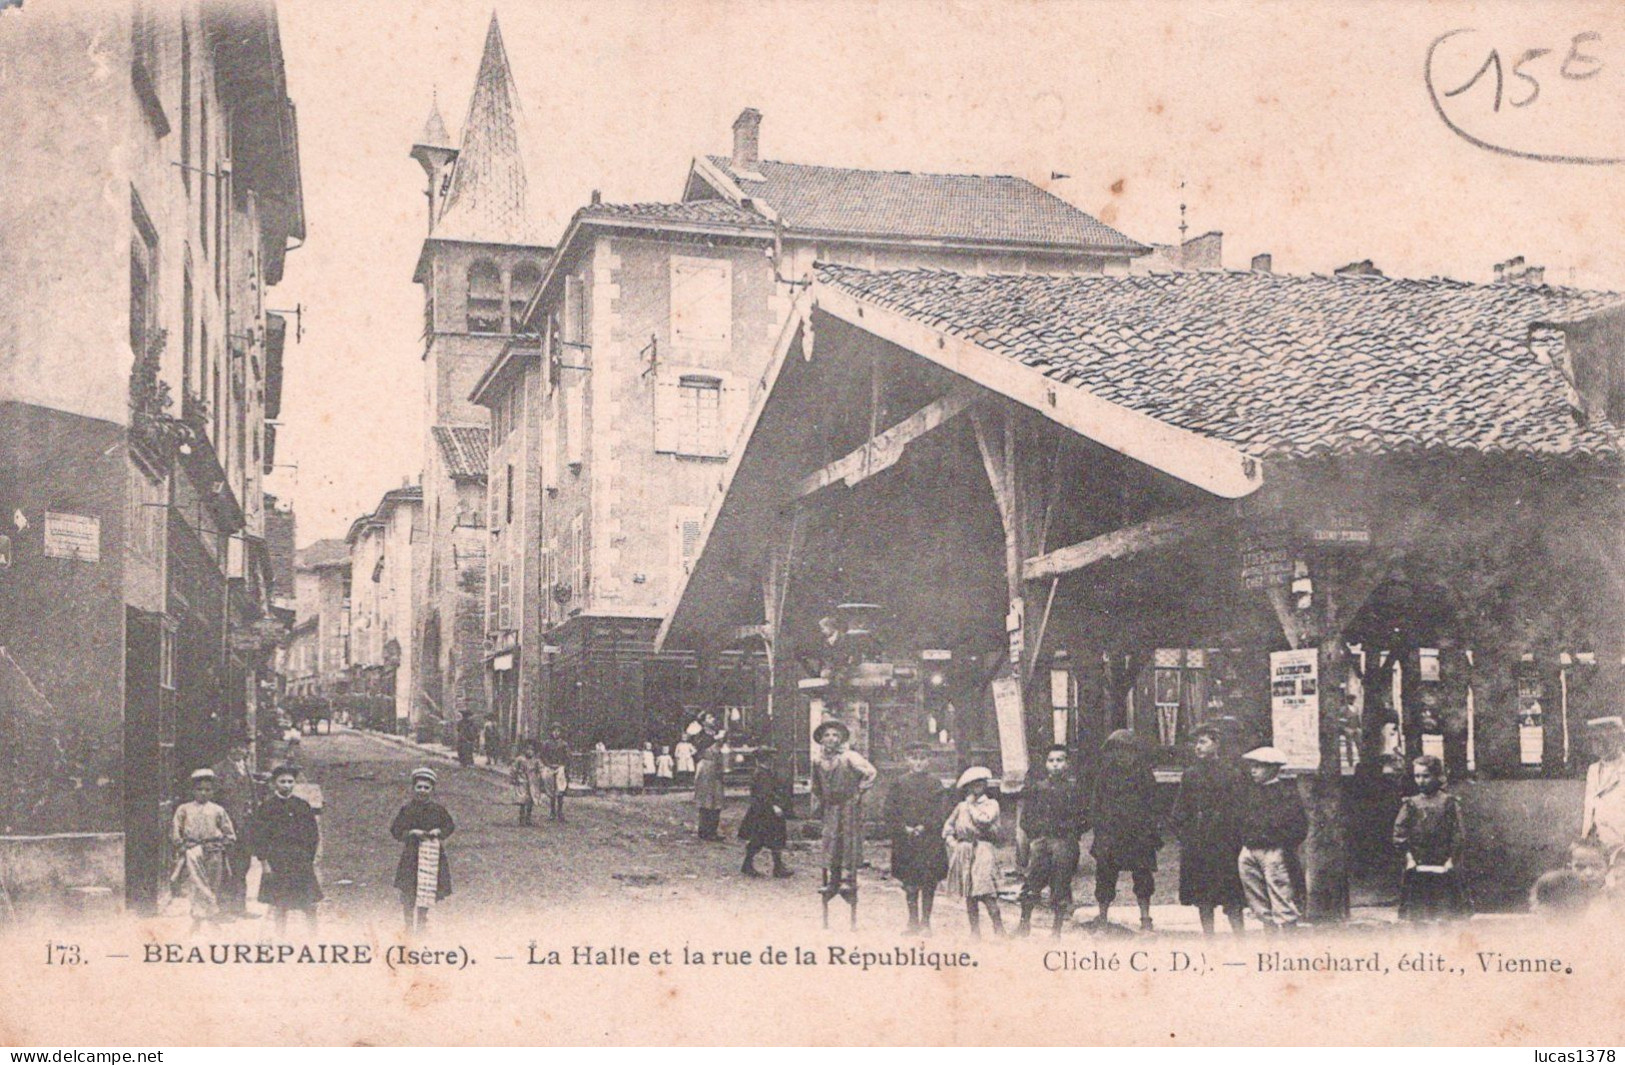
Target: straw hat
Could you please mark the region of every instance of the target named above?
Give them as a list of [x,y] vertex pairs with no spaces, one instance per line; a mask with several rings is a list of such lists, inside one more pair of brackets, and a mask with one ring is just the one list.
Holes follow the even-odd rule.
[[1241,757],[1245,760],[1265,764],[1270,764],[1280,766],[1287,764],[1288,758],[1284,753],[1274,746],[1262,746],[1249,751]]
[[824,720],[814,731],[812,737],[815,742],[822,742],[825,733],[831,730],[838,731],[842,743],[850,739],[850,728],[843,722],[833,719]]
[[965,770],[958,779],[956,788],[962,790],[970,784],[979,781],[992,781],[993,775],[990,770],[983,766],[973,766]]

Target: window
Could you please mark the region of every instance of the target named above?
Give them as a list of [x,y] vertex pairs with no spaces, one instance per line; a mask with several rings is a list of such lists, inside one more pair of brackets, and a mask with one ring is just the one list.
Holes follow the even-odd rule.
[[509,317],[512,332],[521,332],[524,327],[524,312],[527,304],[534,295],[541,280],[541,270],[535,263],[527,261],[518,264],[513,270],[510,281],[510,310]]
[[501,275],[496,265],[488,260],[479,260],[470,267],[468,276],[467,329],[469,333],[498,334],[504,330],[504,306]]
[[671,291],[670,296],[672,345],[678,349],[691,348],[714,349],[727,347],[731,338],[732,310],[731,261],[674,257],[671,264]]
[[513,521],[514,466],[510,463],[506,468],[506,481],[504,499],[505,523],[511,525]]
[[212,368],[210,356],[210,340],[207,320],[200,322],[200,337],[198,351],[200,374],[199,398],[206,401],[210,395]]
[[714,458],[726,457],[741,420],[742,392],[727,375],[710,371],[667,366],[661,368],[657,380],[655,402],[656,425],[655,450],[686,456]]
[[486,632],[495,633],[500,628],[499,573],[499,565],[493,562],[488,572],[488,578],[486,582]]
[[549,491],[556,490],[560,481],[558,463],[558,404],[547,398],[543,403],[541,434],[541,468],[543,489]]
[[163,689],[174,691],[176,687],[175,672],[175,650],[176,624],[166,618],[162,624],[160,640],[159,673],[159,684]]
[[[214,287],[217,294],[221,291],[223,269],[226,257],[226,241],[223,236],[224,205],[230,198],[230,179],[228,174],[220,173],[205,177],[205,182],[212,182],[214,204],[212,213],[214,232]],[[223,146],[218,156],[223,162],[231,157],[231,129],[228,121],[222,124]]]
[[131,199],[132,231],[130,250],[129,306],[129,340],[133,356],[139,361],[148,354],[157,314],[156,284],[157,272],[157,234],[139,198],[132,189]]

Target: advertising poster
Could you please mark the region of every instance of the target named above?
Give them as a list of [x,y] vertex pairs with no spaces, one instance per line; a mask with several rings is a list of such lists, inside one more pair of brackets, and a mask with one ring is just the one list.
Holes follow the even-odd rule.
[[1271,705],[1273,744],[1288,756],[1287,769],[1301,771],[1318,770],[1320,759],[1318,649],[1308,648],[1271,653],[1270,657]]

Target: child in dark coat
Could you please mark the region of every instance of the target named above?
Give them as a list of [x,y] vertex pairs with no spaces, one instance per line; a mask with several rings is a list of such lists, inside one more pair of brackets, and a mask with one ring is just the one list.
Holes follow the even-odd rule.
[[1181,842],[1179,896],[1180,904],[1197,907],[1204,934],[1214,934],[1216,909],[1223,909],[1234,933],[1243,931],[1244,894],[1239,873],[1243,811],[1251,784],[1247,772],[1227,739],[1228,730],[1216,723],[1199,727],[1194,736],[1195,761],[1185,769],[1174,808],[1174,822]]
[[1109,908],[1115,899],[1118,879],[1123,871],[1131,873],[1143,932],[1153,929],[1150,906],[1155,887],[1156,855],[1161,843],[1155,815],[1155,778],[1132,730],[1122,729],[1110,733],[1102,749],[1102,758],[1093,798],[1093,839],[1090,852],[1096,863],[1095,896],[1099,908],[1094,924],[1103,930],[1109,923]]
[[756,855],[763,849],[770,850],[773,862],[773,875],[781,879],[794,874],[784,863],[783,853],[787,845],[787,819],[792,800],[792,787],[790,779],[778,770],[776,750],[768,747],[758,749],[756,767],[752,776],[750,804],[739,828],[739,838],[747,844],[741,871],[747,877],[758,877],[762,875],[754,866]]
[[1441,760],[1433,756],[1421,756],[1412,761],[1413,776],[1419,793],[1404,799],[1393,828],[1393,844],[1404,853],[1405,868],[1401,878],[1400,920],[1428,921],[1467,916],[1471,911],[1459,869],[1466,835],[1458,797],[1444,791],[1445,773]]
[[1295,871],[1298,848],[1308,835],[1307,817],[1293,781],[1280,775],[1287,758],[1279,749],[1268,746],[1254,749],[1243,756],[1253,783],[1247,795],[1242,828],[1242,848],[1238,857],[1238,869],[1250,909],[1267,930],[1283,930],[1295,926],[1301,917]]
[[419,768],[412,773],[412,798],[399,810],[390,828],[391,836],[404,844],[394,881],[402,899],[403,913],[408,931],[423,930],[426,926],[429,908],[452,893],[449,858],[444,851],[444,842],[455,830],[455,823],[447,810],[431,798],[437,782],[437,774],[430,768]]
[[949,792],[938,777],[930,771],[930,748],[922,743],[910,747],[907,753],[908,773],[895,782],[888,793],[884,811],[891,841],[891,874],[903,886],[908,912],[905,934],[920,932],[929,934],[936,890],[948,871],[947,853],[940,830],[948,810]]
[[278,935],[285,932],[288,910],[299,910],[304,913],[310,930],[315,931],[317,903],[324,897],[313,869],[320,838],[316,815],[308,803],[294,794],[298,773],[295,767],[284,765],[276,768],[271,775],[273,790],[271,795],[256,807],[250,826],[248,843],[252,855],[262,863],[262,873],[258,899],[270,908]]
[[1016,935],[1029,935],[1032,915],[1047,888],[1053,917],[1052,934],[1059,936],[1072,909],[1072,881],[1079,864],[1079,840],[1088,827],[1082,788],[1069,766],[1069,752],[1064,745],[1054,744],[1046,754],[1045,772],[1029,785],[1021,798],[1020,812],[1021,826],[1027,837],[1028,856],[1020,898],[1021,916]]

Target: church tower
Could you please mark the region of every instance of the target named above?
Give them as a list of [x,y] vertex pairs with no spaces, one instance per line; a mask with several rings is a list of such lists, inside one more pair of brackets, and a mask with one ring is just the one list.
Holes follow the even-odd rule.
[[490,443],[488,412],[468,399],[477,381],[518,328],[524,306],[540,282],[549,254],[531,212],[522,148],[523,120],[498,21],[493,13],[459,143],[454,147],[436,101],[410,156],[422,166],[426,178],[427,229],[413,278],[424,292],[424,404],[423,517],[429,554],[419,584],[420,689],[413,701],[412,724],[421,739],[443,739],[463,713],[484,714],[486,706],[483,665],[487,463]]

